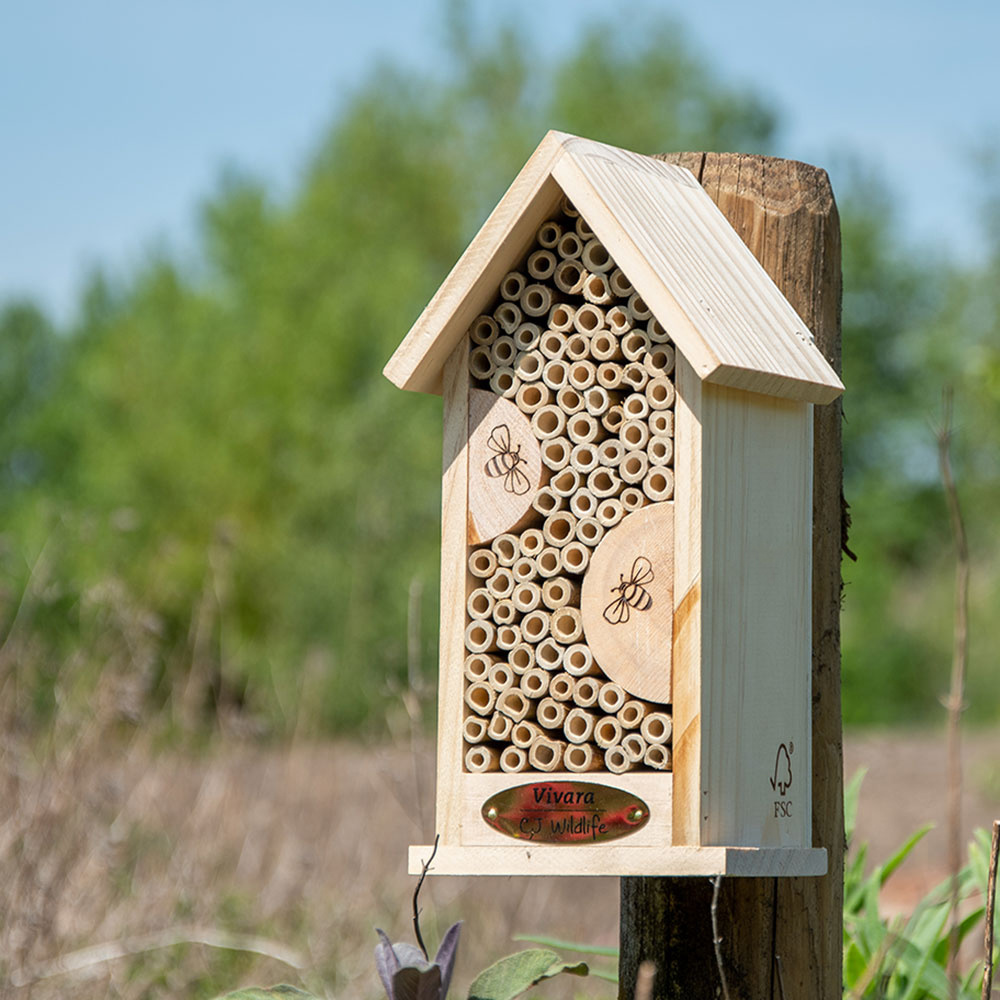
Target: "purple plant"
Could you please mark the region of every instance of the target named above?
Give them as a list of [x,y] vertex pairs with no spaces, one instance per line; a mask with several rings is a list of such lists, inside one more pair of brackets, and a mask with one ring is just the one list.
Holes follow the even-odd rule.
[[457,953],[461,922],[457,922],[450,927],[444,935],[433,961],[429,960],[422,949],[407,942],[392,944],[382,929],[376,929],[379,939],[375,949],[376,968],[390,1000],[445,1000],[450,983]]

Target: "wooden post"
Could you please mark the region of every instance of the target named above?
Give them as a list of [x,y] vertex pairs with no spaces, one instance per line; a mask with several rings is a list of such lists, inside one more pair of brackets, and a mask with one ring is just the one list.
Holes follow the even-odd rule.
[[[814,428],[812,701],[813,707],[813,845],[827,848],[829,869],[826,877],[769,879],[723,878],[717,906],[718,946],[732,1000],[841,999],[844,816],[843,812],[839,618],[842,505],[841,405],[816,406]],[[692,171],[815,335],[818,347],[839,373],[841,278],[839,219],[826,172],[799,162],[741,154],[685,153],[659,157]],[[648,959],[657,964],[654,1000],[714,998],[722,995],[712,928],[713,887],[708,879],[658,878],[621,878],[620,1000],[632,1000],[639,964]]]

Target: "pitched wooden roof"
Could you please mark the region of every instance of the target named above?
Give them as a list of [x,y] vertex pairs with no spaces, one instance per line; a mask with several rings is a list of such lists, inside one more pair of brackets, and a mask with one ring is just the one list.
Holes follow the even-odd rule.
[[564,192],[580,212],[697,373],[705,381],[796,400],[827,404],[844,390],[841,381],[813,342],[812,334],[689,170],[621,149],[558,132],[548,133],[386,365],[383,373],[400,388],[439,393],[444,362],[476,316],[489,306],[504,275],[516,266],[533,243],[538,226],[554,212]]

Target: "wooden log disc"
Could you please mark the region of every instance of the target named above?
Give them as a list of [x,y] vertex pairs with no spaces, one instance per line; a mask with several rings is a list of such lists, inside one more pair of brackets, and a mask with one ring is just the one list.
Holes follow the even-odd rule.
[[593,553],[582,585],[581,612],[586,640],[596,660],[609,678],[635,697],[654,702],[669,703],[671,699],[671,660],[673,605],[673,502],[654,503],[628,515],[617,525],[609,529]]
[[476,546],[506,532],[515,532],[533,517],[532,502],[543,480],[541,452],[529,421],[513,403],[490,392],[472,389],[469,400],[469,433],[468,542]]

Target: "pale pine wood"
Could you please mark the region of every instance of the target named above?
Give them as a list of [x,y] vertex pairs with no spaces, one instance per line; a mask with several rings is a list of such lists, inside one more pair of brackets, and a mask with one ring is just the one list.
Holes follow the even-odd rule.
[[[674,599],[674,505],[670,502],[650,505],[629,515],[607,532],[595,550],[584,578],[581,596],[581,612],[586,640],[597,662],[609,678],[633,696],[656,702],[669,702],[671,694],[671,657]],[[628,586],[634,571],[642,573],[647,565],[652,578],[637,587]]]
[[532,502],[546,471],[541,460],[541,452],[529,421],[513,403],[490,392],[473,389],[470,393],[468,410],[468,543],[474,545],[485,543],[506,532],[516,532],[534,518]]

